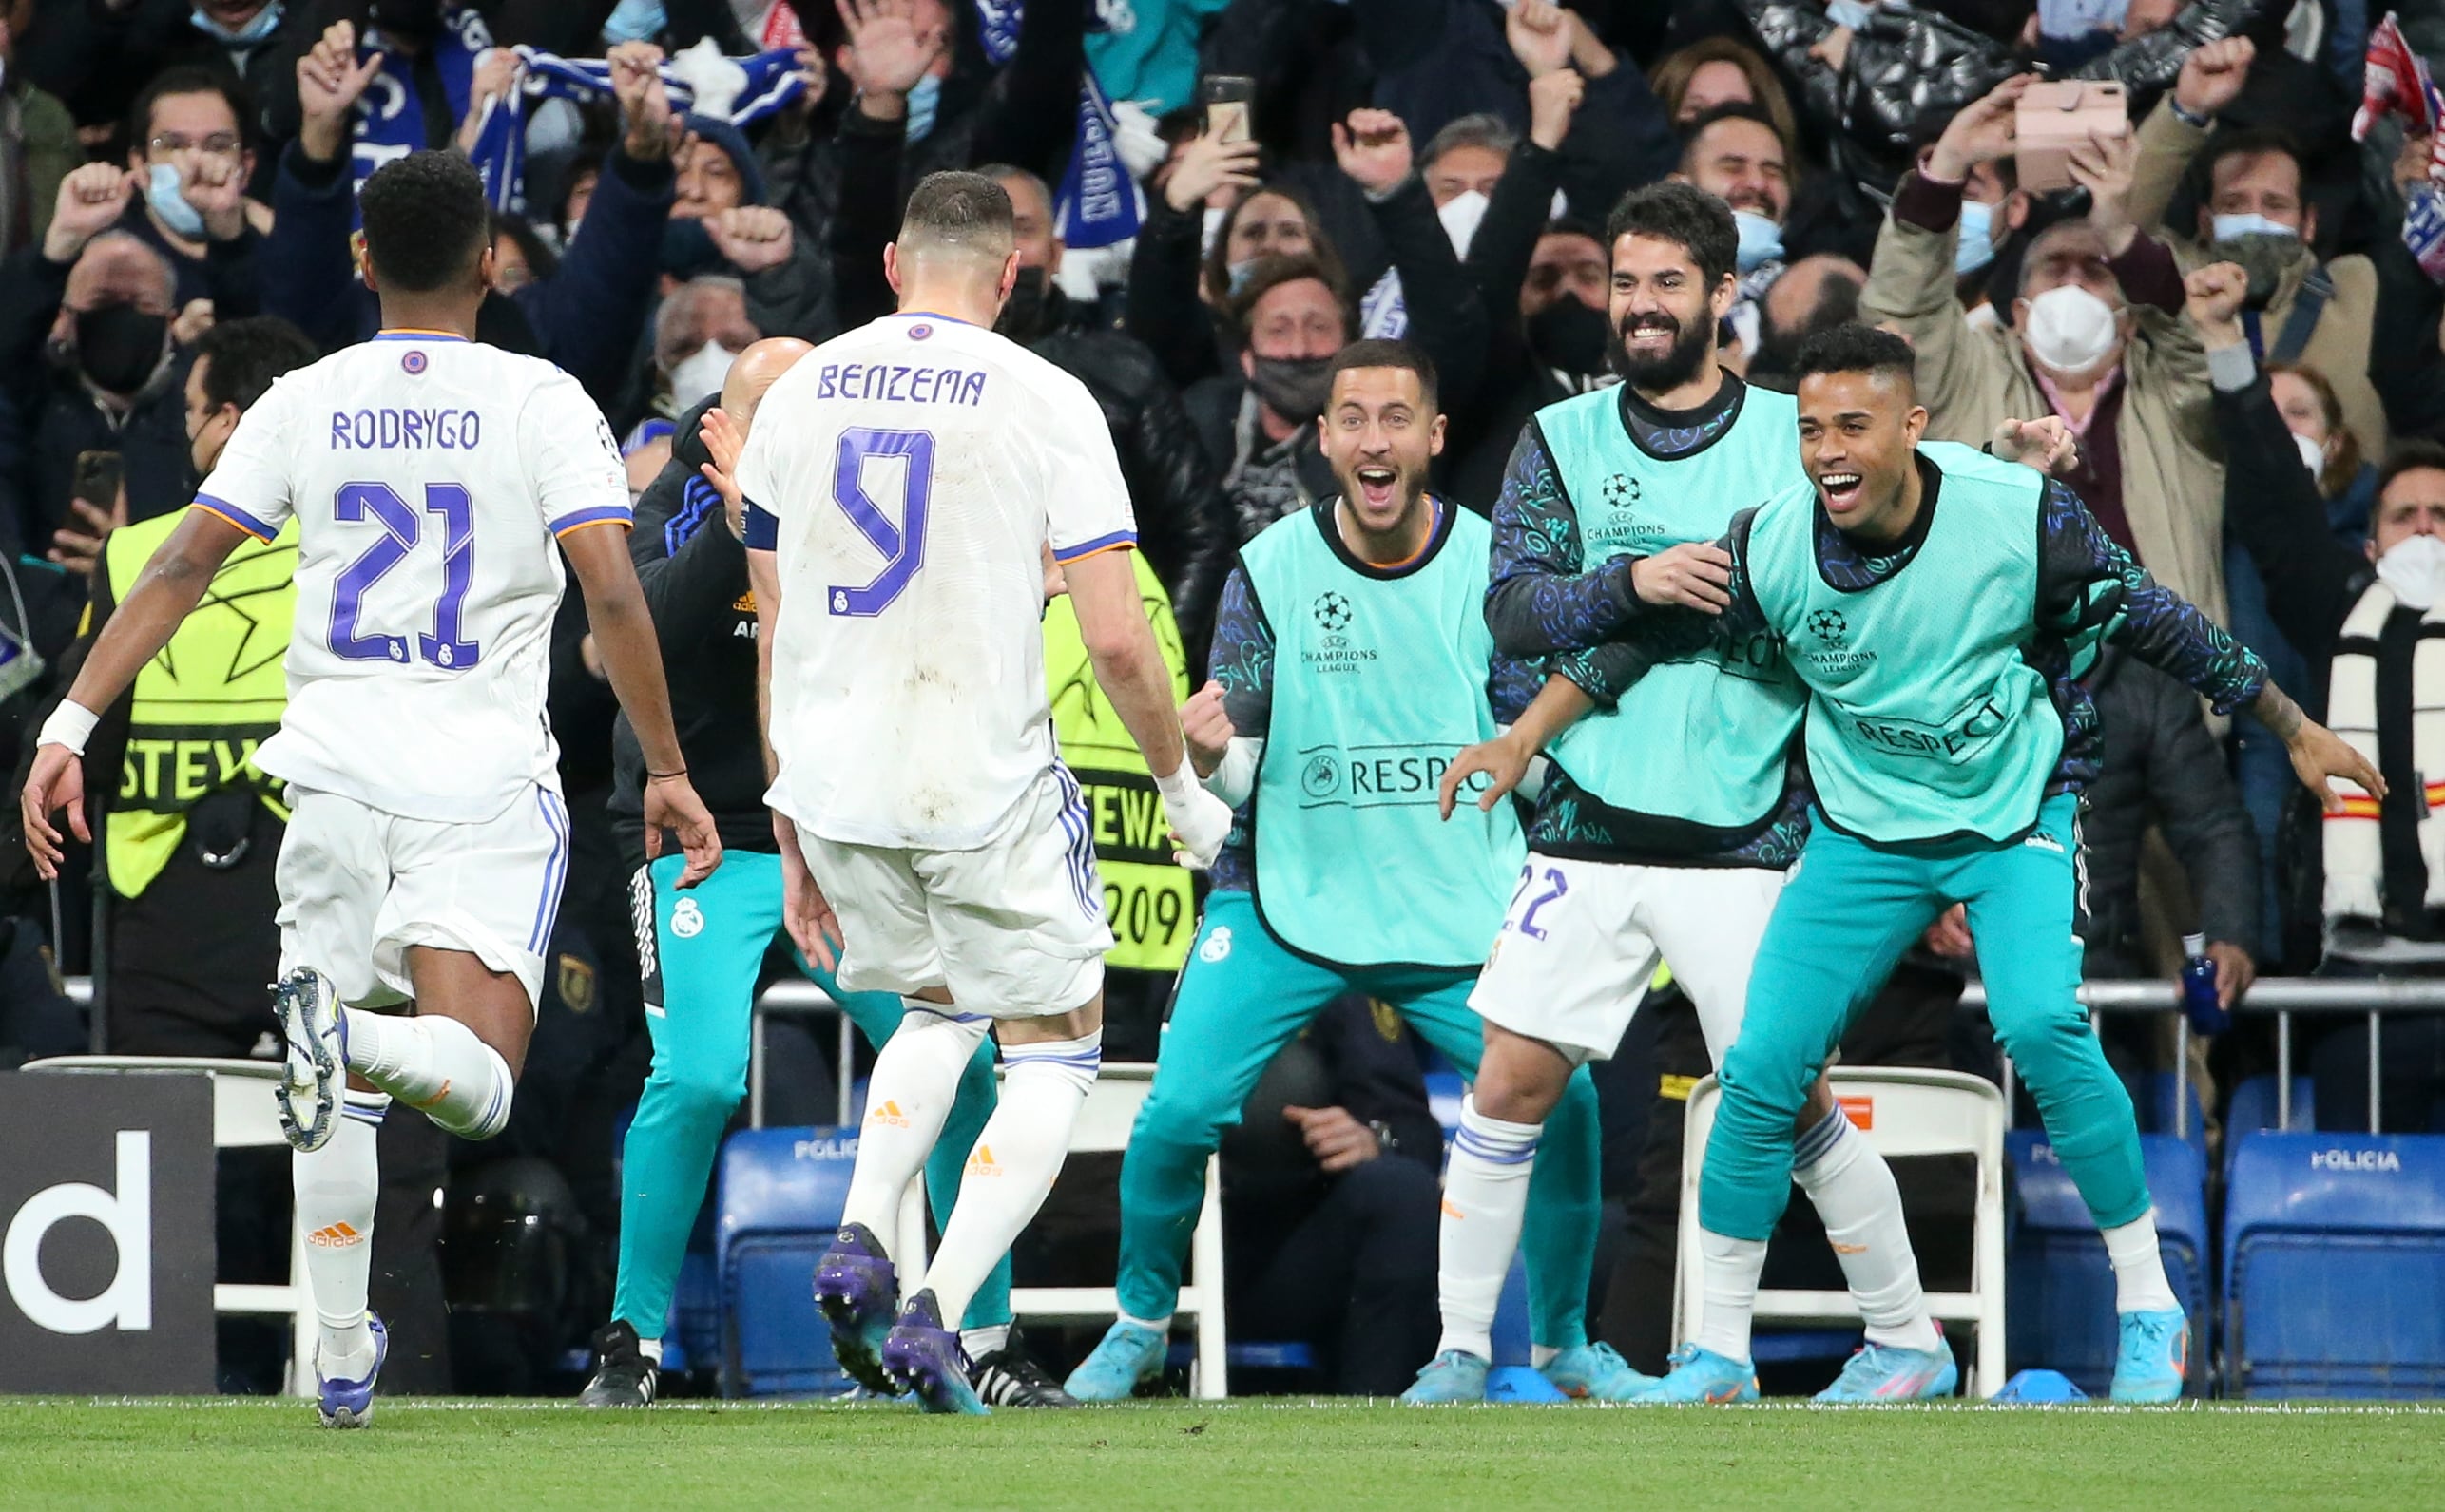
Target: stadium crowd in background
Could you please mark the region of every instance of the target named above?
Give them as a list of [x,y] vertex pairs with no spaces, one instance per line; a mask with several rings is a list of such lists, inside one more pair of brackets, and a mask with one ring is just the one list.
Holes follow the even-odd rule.
[[[278,376],[375,329],[352,235],[366,176],[414,148],[456,147],[485,175],[498,262],[479,335],[561,366],[602,409],[627,457],[648,590],[694,628],[664,646],[676,681],[697,637],[754,629],[695,425],[748,351],[797,353],[892,310],[882,261],[910,187],[934,169],[977,168],[1011,195],[1021,274],[998,329],[1086,384],[1107,419],[1136,512],[1146,596],[1183,691],[1200,686],[1242,545],[1341,486],[1318,431],[1337,354],[1359,340],[1404,337],[1433,360],[1449,433],[1431,466],[1438,496],[1486,515],[1531,413],[1617,381],[1605,222],[1622,194],[1677,175],[1732,210],[1740,293],[1719,334],[1726,368],[1785,391],[1806,337],[1857,319],[1909,341],[1933,439],[1984,443],[2006,417],[2060,416],[2081,442],[2071,484],[2116,543],[2256,651],[2314,717],[2362,741],[2395,792],[2321,824],[2268,732],[2116,657],[2091,673],[2106,753],[2087,808],[2092,976],[2172,976],[2198,933],[2227,1006],[2270,973],[2445,974],[2445,824],[2427,808],[2444,676],[2419,650],[2445,599],[2444,159],[2425,100],[2392,108],[2364,60],[2397,35],[2358,0],[13,0],[0,11],[0,756],[16,761],[164,521],[187,504],[236,419]],[[611,695],[575,595],[554,634],[552,710],[577,853],[518,1113],[503,1141],[449,1152],[392,1124],[375,1306],[393,1317],[512,1313],[517,1330],[403,1329],[395,1388],[533,1389],[612,1308],[616,1126],[645,1082],[652,977],[633,933]],[[194,622],[191,664],[137,689],[87,759],[108,822],[52,890],[7,846],[10,939],[99,984],[88,1022],[12,949],[0,964],[4,1053],[279,1054],[256,994],[276,938],[267,873],[286,811],[244,754],[279,718],[237,618]],[[1299,1065],[1258,1087],[1249,1136],[1223,1140],[1237,1313],[1316,1343],[1353,1389],[1397,1388],[1434,1342],[1432,1143],[1417,1041],[1359,997],[1298,1042]],[[1705,1065],[1688,1004],[1662,988],[1597,1075],[1606,1206],[1588,1316],[1642,1370],[1662,1362],[1682,1095]],[[1073,761],[1095,799],[1116,935],[1108,1057],[1150,1060],[1196,922],[1165,844],[1128,830],[1131,775]],[[1941,929],[1904,966],[1848,1053],[1996,1069],[1983,1022],[1957,1008],[1969,943]],[[2071,146],[2061,189],[2025,183],[2014,156],[2015,103],[2039,67],[2126,86],[2130,128]],[[2397,1017],[2378,1048],[2386,1127],[2420,1131],[2445,1104],[2445,1019]],[[807,1036],[775,1024],[764,1082],[768,1121],[829,1122],[833,1073]],[[2314,1043],[2320,1120],[2365,1128],[2367,1027]],[[441,1228],[529,1215],[531,1253],[443,1273]],[[2188,1050],[2209,1093],[2274,1063],[2273,1040],[2250,1020]],[[729,1119],[744,1077],[725,1051],[669,1118]],[[2445,2],[2401,0],[2399,45],[2445,59]],[[2120,1070],[2165,1066],[2170,1031],[2109,1036]],[[265,622],[288,622],[274,545],[251,561]],[[1323,1252],[1355,1272],[1322,1294],[1291,1294]],[[1055,699],[1065,745],[1091,744],[1093,720]],[[210,928],[179,898],[220,897]]]

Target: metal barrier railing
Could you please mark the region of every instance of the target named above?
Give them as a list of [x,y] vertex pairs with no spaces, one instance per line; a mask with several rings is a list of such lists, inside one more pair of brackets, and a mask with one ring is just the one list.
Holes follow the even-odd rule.
[[[2276,1017],[2278,1046],[2278,1123],[2286,1128],[2291,1123],[2292,1021],[2295,1014],[2322,1017],[2364,1015],[2368,1029],[2368,1103],[2371,1133],[2381,1129],[2380,1020],[2389,1013],[2445,1011],[2445,978],[2344,978],[2276,977],[2260,979],[2232,1012],[2238,1015]],[[2090,981],[2079,992],[2094,1025],[2104,1013],[2175,1014],[2177,1024],[2175,1067],[2175,1136],[2186,1138],[2189,1102],[2189,1023],[2181,1012],[2177,983],[2155,979]],[[1984,984],[1973,979],[1967,986],[1962,1005],[1985,1008]],[[2004,1061],[2004,1088],[2010,1100],[2014,1090],[2012,1068],[2008,1055]]]
[[[2381,1127],[2380,1020],[2389,1013],[2445,1012],[2445,978],[2339,978],[2277,977],[2260,979],[2233,1012],[2277,1019],[2279,1125],[2289,1126],[2291,1111],[2292,1020],[2296,1013],[2323,1018],[2356,1013],[2364,1016],[2369,1029],[2368,1095],[2371,1133]],[[775,983],[760,996],[752,1017],[749,1093],[751,1124],[762,1127],[764,1097],[764,1018],[773,1012],[795,1016],[837,1015],[838,1120],[845,1126],[851,1120],[855,1029],[839,1004],[812,982],[795,978]],[[2176,1014],[2175,1135],[2186,1138],[2189,1100],[2188,1021],[2181,1015],[2177,984],[2163,979],[2094,980],[2084,985],[2079,995],[2095,1024],[2105,1013]],[[65,978],[66,995],[81,1005],[90,1005],[93,990],[89,977]],[[1973,979],[1967,983],[1961,1004],[1984,1010],[1984,984]],[[2014,1091],[2014,1072],[2007,1055],[2004,1060],[2004,1089],[2010,1101]]]

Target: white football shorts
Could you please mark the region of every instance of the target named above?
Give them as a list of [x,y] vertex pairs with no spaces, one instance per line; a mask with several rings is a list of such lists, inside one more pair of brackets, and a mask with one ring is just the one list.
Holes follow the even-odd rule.
[[1660,963],[1665,964],[1699,1013],[1711,1061],[1720,1063],[1741,1025],[1754,957],[1785,878],[1782,872],[1762,869],[1628,865],[1550,856],[1533,852],[1469,1003],[1482,1018],[1513,1033],[1550,1043],[1577,1062],[1612,1057]]
[[1085,1005],[1103,986],[1103,956],[1114,944],[1105,914],[1088,809],[1074,777],[1056,761],[978,848],[962,851],[919,851],[829,841],[799,829],[807,863],[837,916],[844,947],[837,979],[844,990],[913,994],[929,987],[946,987],[957,1007],[995,1018],[1033,1018],[1065,1014]]
[[516,975],[536,1005],[570,855],[569,816],[559,793],[537,785],[493,818],[477,824],[399,817],[339,795],[290,786],[292,813],[276,869],[283,975],[301,965],[326,974],[347,1005],[377,1008],[413,998],[406,948],[421,946],[472,952],[491,970]]

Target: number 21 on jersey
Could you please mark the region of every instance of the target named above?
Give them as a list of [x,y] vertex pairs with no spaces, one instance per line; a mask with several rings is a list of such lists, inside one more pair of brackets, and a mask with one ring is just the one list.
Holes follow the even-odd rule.
[[463,606],[472,580],[472,509],[469,492],[461,484],[427,483],[421,512],[386,484],[357,482],[342,486],[337,496],[334,512],[342,523],[360,523],[370,518],[382,526],[385,534],[342,570],[336,581],[328,641],[335,655],[348,660],[383,660],[405,664],[410,659],[406,636],[359,631],[364,596],[384,577],[414,554],[423,537],[424,515],[433,515],[440,524],[437,543],[442,558],[442,585],[433,610],[433,631],[415,635],[416,650],[425,661],[447,670],[462,670],[478,663],[481,645],[462,638]]

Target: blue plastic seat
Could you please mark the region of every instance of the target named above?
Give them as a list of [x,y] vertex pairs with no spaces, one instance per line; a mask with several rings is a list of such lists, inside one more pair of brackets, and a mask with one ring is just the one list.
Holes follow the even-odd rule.
[[[2175,1078],[2171,1072],[2153,1072],[2141,1079],[2143,1095],[2138,1110],[2143,1133],[2171,1138],[2175,1137],[2176,1115]],[[2186,1105],[2181,1139],[2198,1153],[2204,1169],[2207,1150],[2206,1124],[2198,1081],[2184,1078]]]
[[[2014,1130],[2005,1136],[2013,1189],[2012,1220],[2007,1254],[2007,1356],[2011,1369],[2050,1368],[2061,1372],[2089,1394],[2103,1396],[2110,1385],[2118,1344],[2115,1282],[2105,1247],[2089,1208],[2040,1130]],[[2190,1142],[2166,1135],[2143,1135],[2141,1144],[2167,1277],[2194,1327],[2193,1389],[2204,1389],[2209,1294],[2205,1258],[2208,1252],[2204,1159]]]
[[[2228,1188],[2232,1177],[2234,1159],[2244,1138],[2257,1132],[2279,1129],[2279,1079],[2270,1073],[2246,1078],[2234,1090],[2224,1122],[2223,1177]],[[2304,1075],[2292,1078],[2290,1122],[2280,1126],[2295,1133],[2315,1130],[2314,1079]]]
[[1422,1077],[1431,1111],[1441,1128],[1447,1156],[1458,1130],[1463,1101],[1468,1088],[1459,1073],[1448,1068],[1425,1071]]
[[2445,1136],[2263,1132],[2248,1136],[2235,1157],[2224,1218],[2225,1379],[2232,1394],[2259,1397],[2428,1398],[2445,1393]]
[[722,1314],[721,1381],[723,1395],[832,1395],[853,1388],[833,1357],[828,1329],[814,1307],[811,1277],[837,1229],[858,1145],[855,1131],[830,1127],[796,1127],[740,1131],[726,1141],[719,1161],[714,1254]]

